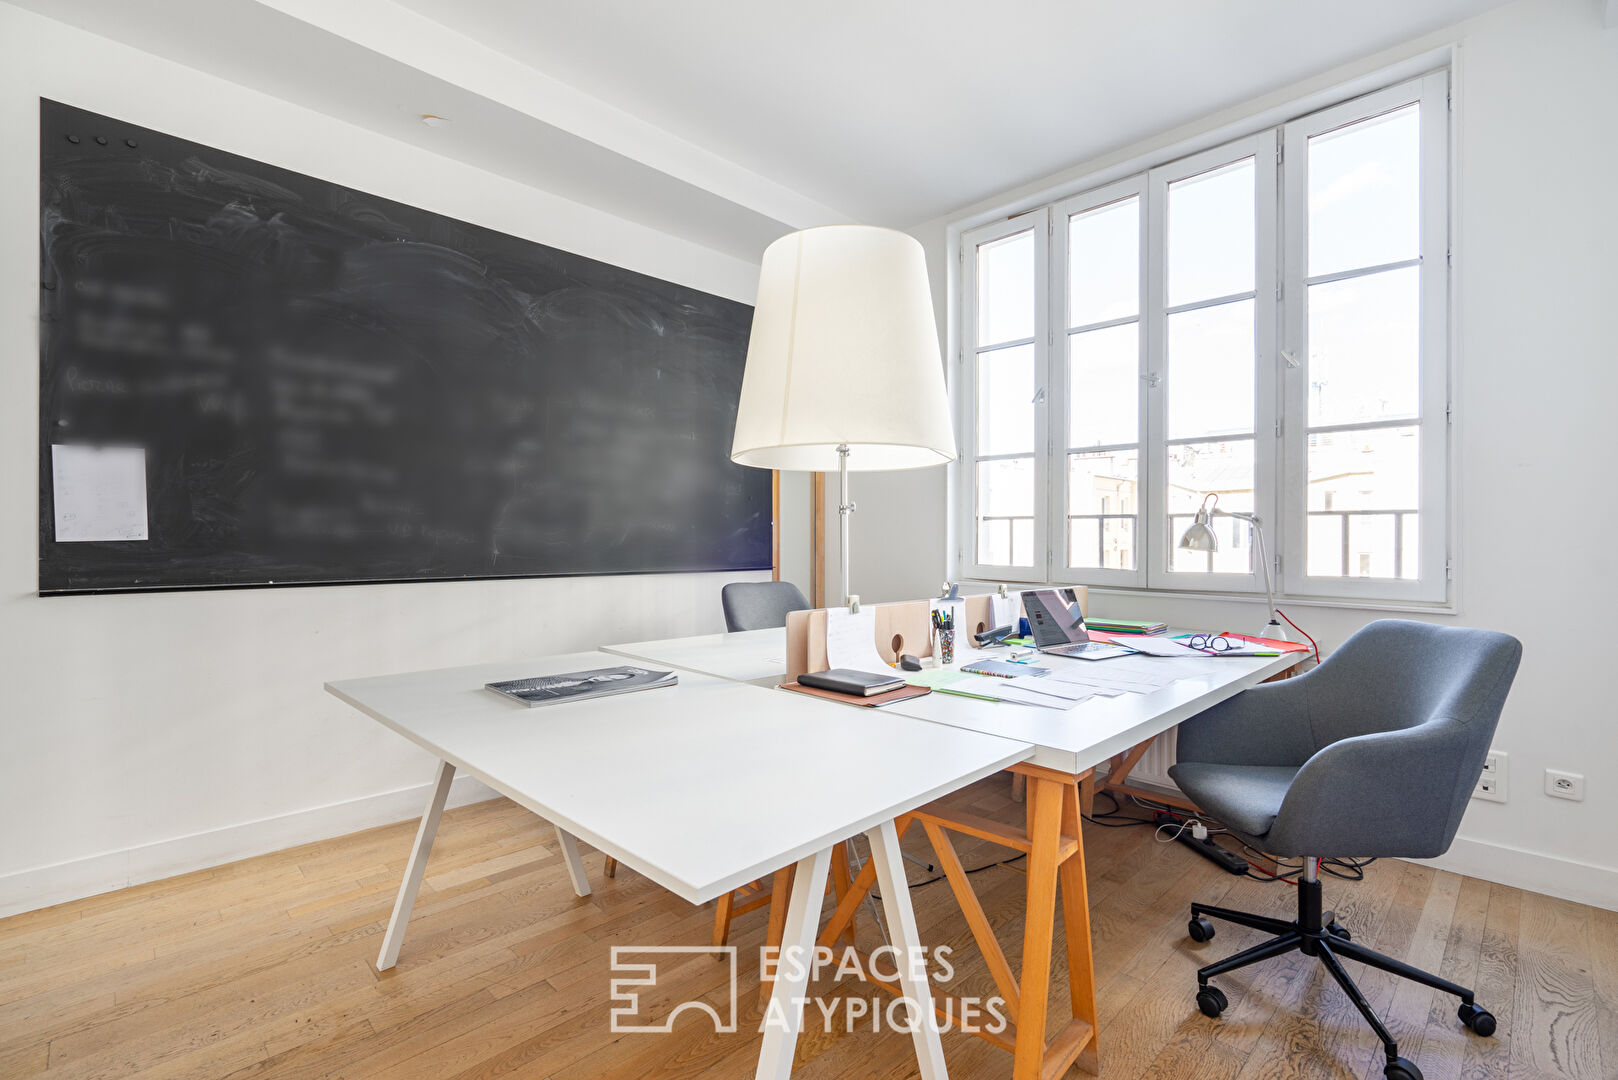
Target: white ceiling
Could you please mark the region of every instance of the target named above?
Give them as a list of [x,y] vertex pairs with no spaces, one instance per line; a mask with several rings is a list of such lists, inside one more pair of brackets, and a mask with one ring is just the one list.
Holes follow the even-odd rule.
[[[849,219],[905,227],[1483,11],[1504,0],[1369,0],[1332,4],[1277,0],[1004,0],[992,7],[981,0],[286,0],[10,0],[21,7],[752,261],[773,237],[793,228]],[[452,117],[447,128],[426,128],[415,118],[425,111]]]
[[1291,0],[1000,0],[820,0],[816,2],[598,0],[536,3],[532,0],[398,0],[406,6],[489,44],[532,67],[862,221],[907,226],[1496,6],[1501,0],[1356,0],[1349,4]]

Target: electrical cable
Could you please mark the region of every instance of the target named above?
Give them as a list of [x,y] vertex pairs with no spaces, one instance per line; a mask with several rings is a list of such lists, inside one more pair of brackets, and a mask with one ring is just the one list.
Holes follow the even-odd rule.
[[[1026,853],[1020,853],[1010,858],[989,863],[981,866],[964,869],[964,874],[968,876],[999,867],[1009,866],[1025,858]],[[941,874],[916,882],[908,883],[908,889],[913,890],[945,880],[948,875]],[[867,895],[877,900],[882,899],[879,892],[874,885]]]
[[1317,666],[1321,663],[1321,659],[1319,647],[1315,639],[1294,622],[1287,614],[1276,607],[1276,612],[1281,615],[1292,628],[1302,635],[1308,640],[1314,651],[1314,656]]

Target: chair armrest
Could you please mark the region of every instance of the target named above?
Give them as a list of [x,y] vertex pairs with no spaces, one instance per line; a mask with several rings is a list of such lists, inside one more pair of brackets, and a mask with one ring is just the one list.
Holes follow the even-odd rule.
[[1345,738],[1323,748],[1304,764],[1290,787],[1264,845],[1276,855],[1331,857],[1436,857],[1448,849],[1466,804],[1456,794],[1466,749],[1455,729],[1429,723],[1417,727]]
[[1178,735],[1177,756],[1180,761],[1220,764],[1300,767],[1314,752],[1308,710],[1310,673],[1304,676],[1256,685],[1181,723]]

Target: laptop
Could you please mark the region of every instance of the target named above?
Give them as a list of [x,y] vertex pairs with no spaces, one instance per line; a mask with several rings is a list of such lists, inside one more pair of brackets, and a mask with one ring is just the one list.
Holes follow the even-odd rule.
[[1091,641],[1077,604],[1070,606],[1061,599],[1056,590],[1031,590],[1021,593],[1022,600],[1036,648],[1041,654],[1096,660],[1134,654],[1134,650],[1121,645]]

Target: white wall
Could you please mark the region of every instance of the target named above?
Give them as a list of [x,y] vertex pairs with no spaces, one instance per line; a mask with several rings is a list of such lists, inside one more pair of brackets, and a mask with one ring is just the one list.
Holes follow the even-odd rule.
[[[716,574],[279,589],[38,599],[37,595],[37,98],[45,96],[750,303],[757,267],[0,4],[0,125],[10,151],[0,156],[0,555],[0,905],[0,915],[417,814],[433,764],[424,753],[321,691],[326,679],[589,648],[601,643],[722,630]],[[806,485],[788,505],[792,558],[806,569]],[[488,794],[473,783],[456,793],[462,801]]]
[[[1509,631],[1524,641],[1525,659],[1494,744],[1510,755],[1509,803],[1472,802],[1455,847],[1438,864],[1496,880],[1618,909],[1618,704],[1610,675],[1618,579],[1610,543],[1618,528],[1612,492],[1618,441],[1612,417],[1618,398],[1618,94],[1618,29],[1604,29],[1599,5],[1588,0],[1521,0],[1458,26],[1044,178],[912,230],[930,251],[937,308],[945,316],[946,225],[1083,177],[1453,42],[1460,43],[1456,90],[1458,225],[1455,248],[1458,314],[1456,467],[1460,608],[1455,616],[1405,616]],[[868,566],[905,583],[897,592],[874,583],[860,590],[875,599],[921,594],[945,576],[946,480],[937,471],[857,478],[856,581],[862,580],[872,553],[905,545],[906,556]],[[1181,625],[1240,630],[1261,621],[1261,603],[1097,593],[1092,602],[1104,614],[1162,618]],[[1329,649],[1379,613],[1361,608],[1292,606],[1290,612]],[[1587,800],[1576,804],[1543,795],[1543,770],[1549,766],[1587,774]]]

